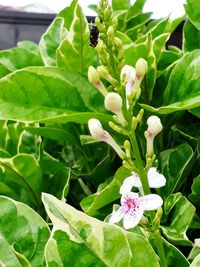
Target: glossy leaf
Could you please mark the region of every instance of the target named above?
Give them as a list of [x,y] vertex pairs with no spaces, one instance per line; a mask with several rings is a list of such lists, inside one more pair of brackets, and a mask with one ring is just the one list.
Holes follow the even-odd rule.
[[161,166],[162,170],[161,171],[165,176],[167,181],[166,186],[161,189],[162,193],[162,195],[167,196],[178,191],[180,187],[187,178],[187,168],[191,168],[190,167],[191,160],[193,156],[193,151],[191,147],[186,143],[185,143],[183,144],[182,144],[177,147],[161,152],[160,156],[161,158]]
[[120,10],[128,9],[130,5],[130,0],[112,0],[112,5],[113,11]]
[[97,210],[105,206],[120,197],[119,191],[120,187],[121,186],[123,181],[126,177],[130,176],[130,171],[129,171],[123,167],[122,167],[117,170],[117,171],[114,176],[112,181],[109,184],[105,183],[105,185],[100,184],[98,188],[96,193],[87,197],[82,200],[80,204],[82,208],[86,213],[90,215],[94,215]]
[[[69,205],[56,199],[55,197],[47,194],[43,194],[43,201],[46,210],[53,224],[53,233],[46,247],[46,261],[49,267],[61,264],[61,262],[65,265],[76,266],[81,263],[81,266],[95,265],[96,266],[107,266],[111,267],[116,265],[120,267],[129,266],[141,267],[145,265],[150,267],[159,266],[157,257],[147,240],[140,235],[128,232],[117,226],[102,222],[83,213],[75,209]],[[63,245],[71,248],[68,250],[63,250]],[[143,250],[145,246],[145,257],[143,257]],[[52,256],[52,251],[54,251],[54,259]]]
[[42,189],[42,175],[41,170],[35,158],[30,155],[26,154],[19,154],[14,157],[10,159],[0,158],[1,173],[0,174],[0,181],[5,184],[13,191],[14,191],[17,197],[16,201],[17,200],[27,203],[35,208],[40,209],[41,202],[40,197]]
[[169,226],[163,226],[161,227],[165,236],[173,243],[177,245],[192,245],[192,242],[188,240],[186,233],[186,232],[189,228],[190,224],[191,223],[195,213],[195,208],[185,197],[181,197],[174,207],[170,221]]
[[141,13],[145,3],[145,0],[136,0],[134,4],[133,5],[129,7],[128,12],[126,18],[126,20],[130,20],[131,19],[137,15]]
[[66,72],[66,70],[55,68],[38,67],[32,68],[30,67],[12,74],[3,79],[0,80],[0,95],[1,117],[3,119],[8,119],[31,122],[32,121],[41,121],[51,119],[61,121],[74,121],[85,122],[84,118],[93,116],[94,118],[96,114],[81,114],[82,118],[78,115],[71,113],[75,112],[77,113],[85,111],[93,111],[104,110],[103,105],[103,98],[97,90],[85,79],[77,74]]
[[196,177],[193,181],[192,188],[192,192],[189,196],[189,198],[188,196],[189,200],[193,201],[191,202],[198,206],[200,206],[200,201],[199,197],[200,193],[200,175]]
[[50,233],[49,229],[47,225],[40,216],[29,207],[22,203],[13,200],[6,197],[0,196],[0,240],[1,247],[0,252],[0,264],[3,264],[3,266],[10,267],[17,266],[15,267],[27,266],[21,264],[19,259],[19,255],[17,256],[15,251],[11,245],[16,244],[20,249],[22,255],[30,262],[31,266],[36,267],[42,267],[44,263],[44,248],[47,241],[49,237]]
[[93,64],[94,57],[95,51],[93,48],[89,46],[89,30],[87,21],[80,6],[77,4],[74,11],[74,18],[72,22],[68,33],[66,37],[60,45],[57,51],[57,63],[59,67],[63,67],[70,71],[82,74],[86,76],[88,71],[88,67]]
[[191,21],[198,30],[200,30],[200,19],[199,21],[200,13],[200,2],[195,0],[187,0],[186,4],[185,5],[185,9],[186,13]]
[[165,91],[164,100],[164,106],[157,108],[145,105],[142,105],[144,108],[152,112],[163,114],[167,114],[175,111],[191,109],[200,106],[200,97],[199,93],[200,79],[199,71],[200,63],[200,50],[194,50],[183,57],[179,61],[174,68],[170,76],[169,82],[167,87]]
[[179,266],[184,267],[189,267],[189,263],[188,261],[178,248],[177,248],[173,245],[163,238],[162,239],[164,246],[165,253],[166,257],[167,265],[169,267]]
[[10,71],[11,72],[15,71],[16,70],[21,69],[28,66],[42,66],[43,64],[41,57],[39,54],[36,54],[30,50],[25,49],[23,48],[18,47],[7,50],[4,50],[0,51],[0,64]]
[[64,25],[67,30],[69,30],[72,22],[74,18],[74,15],[75,9],[77,5],[78,0],[72,0],[70,5],[65,8],[58,13],[57,17],[62,17],[64,20]]
[[66,32],[64,26],[64,19],[60,17],[58,17],[54,19],[54,20],[48,28],[47,30],[42,37],[39,44],[41,54],[45,65],[48,66],[56,66],[56,51],[59,46],[61,42],[64,38],[66,34]]
[[200,253],[199,256],[198,254],[192,262],[190,266],[191,267],[200,267]]
[[200,31],[193,25],[189,19],[185,22],[183,30],[183,46],[184,52],[188,52],[192,51],[196,49],[200,49]]

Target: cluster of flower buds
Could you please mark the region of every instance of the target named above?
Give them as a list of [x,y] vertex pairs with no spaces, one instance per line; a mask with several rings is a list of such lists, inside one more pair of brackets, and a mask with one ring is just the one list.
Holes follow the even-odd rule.
[[125,81],[126,87],[126,100],[127,108],[132,105],[132,101],[135,100],[135,101],[139,99],[141,92],[140,85],[146,73],[148,68],[146,60],[145,60],[142,58],[140,58],[136,63],[135,68],[131,66],[127,65],[126,65],[122,68],[121,75],[121,80],[122,82]]

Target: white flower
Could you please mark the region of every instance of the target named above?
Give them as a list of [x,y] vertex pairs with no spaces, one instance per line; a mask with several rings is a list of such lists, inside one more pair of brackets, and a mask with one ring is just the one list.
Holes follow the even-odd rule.
[[162,206],[163,202],[162,198],[158,195],[154,194],[150,194],[145,196],[140,197],[137,193],[130,192],[123,195],[122,194],[121,201],[121,207],[115,212],[113,212],[111,217],[109,221],[109,223],[113,224],[119,222],[122,218],[123,220],[123,226],[125,229],[129,229],[135,227],[140,221],[142,217],[145,210],[149,211],[150,210],[155,210]]
[[103,141],[110,145],[116,152],[119,156],[119,157],[124,158],[124,154],[125,154],[118,144],[116,142],[108,132],[104,130],[99,120],[95,119],[90,119],[88,122],[88,127],[90,132],[94,139],[96,139],[100,141]]
[[[162,174],[158,173],[155,167],[151,167],[148,171],[147,175],[148,183],[150,188],[159,188],[165,186],[166,182],[166,178]],[[132,189],[132,187],[142,188],[142,185],[139,177],[137,173],[136,172],[132,172],[132,175],[128,177],[124,180],[122,185],[120,189],[120,194],[124,194],[131,191]]]

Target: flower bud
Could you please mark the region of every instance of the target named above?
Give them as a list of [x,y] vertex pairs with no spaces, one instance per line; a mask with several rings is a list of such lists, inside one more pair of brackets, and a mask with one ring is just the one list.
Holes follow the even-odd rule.
[[156,137],[155,136],[162,131],[163,127],[161,123],[160,118],[154,115],[152,116],[151,116],[147,119],[147,123],[148,127],[147,132],[150,138],[150,136]]
[[135,67],[137,76],[140,78],[143,78],[147,72],[148,68],[147,61],[142,58],[139,58],[137,62],[136,63]]
[[134,82],[136,77],[136,73],[135,68],[129,65],[126,65],[122,68],[121,73],[121,80],[125,78],[126,83],[132,83]]
[[106,95],[104,104],[105,104],[106,109],[111,111],[116,114],[118,118],[120,123],[124,126],[126,125],[126,122],[123,115],[121,110],[122,106],[122,99],[120,95],[114,92],[111,92]]
[[101,141],[103,140],[105,133],[105,132],[99,120],[95,119],[90,119],[88,122],[88,124],[89,130],[93,138]]
[[110,145],[116,152],[119,156],[120,158],[124,159],[125,154],[118,144],[116,142],[108,132],[104,130],[99,120],[95,119],[90,119],[88,122],[89,131],[93,137],[94,138],[100,141],[103,141]]
[[108,93],[105,98],[105,103],[104,101],[106,109],[111,111],[116,114],[116,113],[121,112],[122,104],[122,99],[120,95],[114,92],[110,92],[112,93]]
[[122,48],[123,44],[120,38],[116,37],[114,37],[114,43],[117,48],[120,49]]
[[163,128],[163,127],[159,118],[158,117],[153,115],[154,116],[150,116],[147,121],[148,128],[146,132],[145,131],[145,135],[147,142],[147,158],[150,157],[150,158],[152,157],[154,153],[153,144],[154,138]]
[[95,86],[105,97],[107,93],[108,93],[104,86],[99,77],[99,75],[95,68],[92,66],[91,65],[88,69],[88,78],[89,82]]
[[109,26],[108,30],[107,31],[108,38],[110,42],[113,42],[114,38],[114,30],[113,26]]

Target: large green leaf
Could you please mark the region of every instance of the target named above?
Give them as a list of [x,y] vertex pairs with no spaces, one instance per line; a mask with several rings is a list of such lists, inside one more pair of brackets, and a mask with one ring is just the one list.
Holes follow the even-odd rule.
[[200,30],[200,2],[195,0],[187,0],[186,4],[185,5],[185,9],[186,13],[191,21],[198,30]]
[[86,75],[88,71],[88,66],[93,65],[95,50],[89,46],[89,30],[87,21],[80,6],[77,4],[74,11],[74,18],[72,22],[68,33],[66,37],[60,45],[57,51],[57,62],[58,66],[63,67],[70,71]]
[[8,267],[18,267],[25,266],[20,263],[19,257],[17,257],[16,252],[12,246],[14,245],[18,247],[22,255],[30,262],[31,266],[36,267],[42,267],[44,263],[44,248],[47,241],[50,235],[49,229],[47,225],[40,216],[29,207],[22,203],[13,200],[6,197],[0,196],[0,242],[1,246],[0,253],[0,265]]
[[177,266],[185,267],[189,267],[189,263],[185,257],[181,252],[180,250],[170,243],[168,242],[163,238],[162,239],[164,246],[165,253],[167,265],[167,267],[173,267]]
[[[119,267],[130,266],[140,267],[145,266],[150,267],[159,266],[158,259],[147,240],[143,236],[129,232],[128,232],[117,226],[102,222],[83,213],[77,210],[65,203],[48,194],[43,194],[42,198],[47,212],[53,224],[53,233],[46,246],[46,261],[49,266],[81,266],[95,266],[101,267],[106,266],[112,267],[117,266]],[[71,249],[62,249],[66,246]]]
[[41,57],[39,54],[35,54],[35,52],[24,48],[18,47],[7,50],[4,50],[0,51],[0,64],[6,68],[10,72],[29,66],[41,66],[43,65]]
[[121,186],[123,181],[126,177],[130,176],[130,171],[129,171],[123,167],[122,167],[117,170],[117,171],[114,176],[112,181],[109,183],[106,182],[104,185],[100,184],[98,188],[96,193],[87,197],[82,200],[80,204],[82,208],[86,213],[90,215],[94,215],[97,210],[105,206],[120,197],[119,191],[120,187]]
[[163,151],[160,155],[162,172],[165,176],[167,180],[166,186],[161,189],[162,194],[163,196],[167,196],[178,191],[183,183],[187,178],[187,170],[189,170],[191,166],[190,164],[193,156],[193,151],[191,147],[186,143],[184,143],[174,148]]
[[183,30],[183,48],[185,52],[192,51],[196,49],[200,49],[200,31],[193,25],[189,19],[185,22]]
[[56,17],[42,37],[39,44],[40,50],[44,64],[47,66],[56,66],[56,51],[59,46],[61,42],[64,38],[66,34],[66,32],[64,26],[64,19],[60,17]]
[[168,220],[169,226],[163,226],[161,227],[165,236],[173,243],[177,245],[192,245],[192,243],[187,237],[186,232],[189,228],[190,224],[191,223],[195,213],[195,208],[185,197],[181,197],[175,205],[173,209],[169,220],[169,217]]
[[26,154],[19,154],[12,158],[0,158],[0,167],[1,165],[0,179],[1,183],[6,185],[13,192],[15,192],[15,199],[26,203],[40,210],[41,206],[41,202],[40,197],[42,189],[42,173],[39,164],[33,156]]
[[[83,122],[90,117],[95,115],[86,113],[76,115],[71,113],[78,113],[82,112],[104,110],[103,105],[103,97],[86,79],[77,74],[66,72],[66,70],[56,68],[38,67],[31,68],[31,67],[13,73],[0,80],[0,95],[1,117],[3,119],[7,119],[25,121],[41,121],[50,119],[55,120],[57,116],[59,121],[76,121]],[[75,118],[71,117],[70,113],[75,116]]]
[[157,112],[161,114],[165,114],[173,112],[180,110],[185,110],[194,108],[200,106],[200,97],[199,93],[200,81],[200,76],[199,72],[200,64],[200,50],[194,50],[186,55],[178,61],[172,72],[170,76],[168,85],[165,91],[164,100],[164,106],[157,108],[141,104],[143,107],[148,110],[153,112]]

